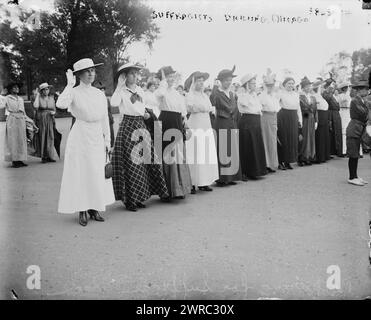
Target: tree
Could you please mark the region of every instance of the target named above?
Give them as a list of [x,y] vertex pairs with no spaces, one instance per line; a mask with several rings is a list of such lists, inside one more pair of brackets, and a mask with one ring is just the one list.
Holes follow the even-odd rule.
[[328,63],[324,66],[320,72],[320,74],[323,79],[327,79],[329,77],[329,73],[331,73],[333,78],[337,83],[346,82],[350,80],[352,75],[353,66],[352,55],[344,51],[342,51],[332,56]]
[[371,70],[371,49],[359,49],[361,50],[354,51],[352,57],[354,67],[352,73],[352,80],[354,80],[358,78],[361,78],[368,79],[369,74]]

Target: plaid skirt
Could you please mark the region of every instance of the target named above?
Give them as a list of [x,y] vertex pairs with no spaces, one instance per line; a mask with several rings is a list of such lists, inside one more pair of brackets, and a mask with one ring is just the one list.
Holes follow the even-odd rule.
[[[116,200],[121,200],[126,205],[134,205],[138,202],[142,202],[148,199],[153,195],[158,195],[161,197],[168,197],[168,191],[164,177],[162,166],[154,153],[152,142],[150,135],[141,116],[132,116],[124,115],[118,131],[111,160],[113,168],[113,185]],[[132,137],[134,130],[142,129],[146,134],[141,135],[137,141],[132,141]],[[151,154],[151,163],[140,163],[144,153]],[[137,144],[141,145],[140,149]]]

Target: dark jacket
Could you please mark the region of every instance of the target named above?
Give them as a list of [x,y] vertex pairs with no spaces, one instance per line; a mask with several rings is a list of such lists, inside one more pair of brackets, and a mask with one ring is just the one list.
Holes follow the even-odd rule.
[[226,96],[226,94],[220,91],[217,86],[214,86],[212,92],[210,96],[210,100],[212,105],[215,106],[216,112],[216,116],[218,117],[227,118],[231,118],[236,121],[238,120],[239,111],[237,105],[237,98],[235,94],[231,93],[229,97]]
[[368,117],[369,111],[367,106],[363,100],[357,96],[351,100],[350,109],[350,115],[351,119],[346,130],[346,136],[350,138],[361,138],[363,134],[368,121]]
[[340,105],[336,99],[335,98],[333,94],[328,92],[329,91],[324,91],[322,94],[323,97],[327,102],[329,106],[329,110],[334,111],[339,111],[340,109]]
[[302,94],[299,96],[300,102],[300,106],[303,118],[308,118],[310,114],[313,114],[314,118],[315,116],[315,121],[318,122],[317,114],[317,110],[316,101],[314,97],[311,97],[311,101],[308,101],[307,96]]

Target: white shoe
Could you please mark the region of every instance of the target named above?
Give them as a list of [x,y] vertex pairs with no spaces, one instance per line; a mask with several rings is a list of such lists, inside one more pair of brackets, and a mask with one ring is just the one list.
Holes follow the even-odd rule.
[[364,186],[365,184],[358,178],[353,178],[355,179],[350,179],[349,178],[348,183],[359,186]]
[[368,184],[368,181],[365,180],[359,177],[358,179],[364,184]]

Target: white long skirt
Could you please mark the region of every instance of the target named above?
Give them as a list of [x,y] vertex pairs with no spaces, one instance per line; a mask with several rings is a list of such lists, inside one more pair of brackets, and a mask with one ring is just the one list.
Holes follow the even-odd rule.
[[341,119],[342,125],[342,131],[343,149],[343,154],[346,154],[346,129],[351,119],[350,116],[350,109],[348,108],[340,108],[340,111],[339,111]]
[[102,128],[100,122],[88,122],[76,120],[69,134],[66,145],[65,153],[64,166],[59,199],[58,212],[71,214],[77,212],[92,209],[99,211],[105,211],[107,205],[115,202],[112,179],[105,179],[104,167],[106,162],[105,157],[105,149]]
[[214,182],[214,181],[219,179],[217,154],[214,133],[211,124],[209,113],[193,113],[191,114],[187,123],[192,133],[192,135],[190,139],[186,141],[186,148],[187,152],[186,155],[190,170],[192,182],[193,186],[208,186]]

